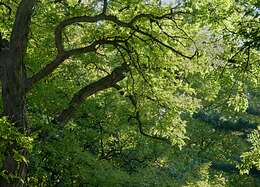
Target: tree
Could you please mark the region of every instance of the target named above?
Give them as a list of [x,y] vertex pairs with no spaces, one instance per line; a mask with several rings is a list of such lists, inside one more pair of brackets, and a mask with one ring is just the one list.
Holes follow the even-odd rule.
[[[0,3],[2,16],[0,46],[3,117],[1,123],[1,154],[4,155],[0,186],[20,186],[24,183],[49,186],[58,185],[88,185],[119,186],[134,185],[138,186],[147,184],[156,185],[173,175],[178,184],[179,172],[172,174],[174,170],[163,163],[162,157],[171,158],[176,147],[182,147],[186,138],[186,123],[190,122],[190,115],[200,107],[223,103],[223,98],[229,100],[229,109],[236,107],[235,113],[245,109],[246,105],[242,87],[254,79],[249,77],[245,82],[243,78],[233,92],[235,70],[226,67],[235,63],[234,67],[238,67],[246,71],[252,70],[257,71],[255,64],[243,60],[250,52],[250,59],[256,59],[259,55],[254,51],[258,43],[254,39],[259,37],[253,27],[252,31],[254,38],[247,42],[242,39],[248,37],[242,27],[237,41],[243,41],[243,47],[237,45],[232,35],[210,44],[210,41],[222,36],[216,33],[224,27],[225,20],[229,23],[240,21],[241,16],[234,10],[232,1],[223,1],[213,3],[196,1],[178,1],[170,5],[157,0],[145,1],[141,0],[127,1],[114,0],[92,1],[61,0],[49,1],[21,0],[17,1],[6,0]],[[140,173],[146,174],[142,180],[135,175],[137,168],[141,169]],[[160,173],[161,181],[154,178],[154,173]],[[226,20],[230,12],[236,19]],[[229,59],[235,49],[240,55],[236,54]],[[221,73],[222,79],[215,80],[219,75],[216,71]],[[227,96],[229,88],[233,93]],[[37,172],[34,176],[29,170]],[[205,145],[198,146],[203,150]],[[104,177],[97,175],[99,171]],[[198,152],[192,152],[193,156]],[[205,22],[208,26],[204,27]]]
[[[182,58],[191,59],[195,56],[196,51],[186,52],[181,52],[173,47],[173,43],[169,39],[174,37],[164,29],[166,22],[170,22],[177,25],[174,18],[186,13],[173,8],[158,8],[153,2],[148,10],[146,3],[137,2],[146,10],[142,12],[134,11],[130,7],[130,1],[126,7],[118,7],[114,11],[114,4],[117,2],[110,2],[106,1],[94,3],[95,8],[89,15],[77,16],[72,15],[77,13],[70,10],[78,8],[82,10],[88,6],[81,2],[68,2],[64,1],[47,3],[48,2],[37,2],[33,0],[23,0],[17,3],[19,4],[15,13],[14,22],[10,31],[11,35],[8,47],[5,46],[6,39],[1,38],[1,58],[3,106],[3,115],[7,117],[21,133],[27,134],[29,129],[26,115],[27,107],[26,95],[30,94],[32,89],[38,82],[47,77],[63,63],[74,56],[89,53],[98,53],[102,51],[105,53],[110,53],[117,52],[120,57],[117,57],[116,62],[109,62],[112,69],[107,75],[91,83],[84,86],[75,93],[73,95],[67,107],[63,109],[60,113],[53,118],[52,123],[63,128],[66,123],[70,120],[75,112],[85,99],[103,90],[114,87],[122,80],[125,79],[127,73],[134,67],[141,72],[140,61],[140,54],[138,47],[144,45],[151,45],[161,47],[171,51]],[[30,34],[32,15],[36,14],[34,21],[36,25],[40,15],[36,15],[45,4],[58,7],[63,8],[61,17],[48,17],[51,19],[57,19],[54,22],[58,21],[54,36],[56,52],[56,57],[44,67],[31,76],[27,77],[28,73],[26,61],[28,61],[28,42],[33,36],[33,30]],[[85,45],[77,46],[74,48],[63,40],[66,36],[66,31],[75,25],[83,27],[87,23],[91,26],[90,30],[97,30],[97,33],[89,33],[83,41]],[[17,149],[15,144],[8,147],[5,153],[6,157],[4,163],[4,168],[7,173],[14,175],[18,171],[17,176],[22,177],[26,176],[26,165],[17,163],[14,158],[13,149]],[[11,11],[13,5],[4,2],[0,4]],[[27,150],[23,149],[19,151],[21,155],[27,157]],[[114,16],[121,11],[126,11],[125,16]],[[149,25],[158,28],[154,29],[147,28]],[[13,181],[9,184],[17,184],[17,181]],[[102,2],[102,9],[98,8]],[[6,181],[2,180],[2,184],[6,184]],[[159,35],[160,31],[165,34]],[[137,5],[135,8],[141,9]],[[139,130],[144,134],[143,130]]]

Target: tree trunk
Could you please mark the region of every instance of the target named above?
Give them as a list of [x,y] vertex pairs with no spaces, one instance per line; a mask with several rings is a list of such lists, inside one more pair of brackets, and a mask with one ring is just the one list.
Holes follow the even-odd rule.
[[[0,57],[2,89],[2,94],[4,115],[8,117],[15,125],[15,126],[20,132],[25,133],[27,129],[26,127],[25,104],[25,88],[26,76],[24,62],[24,57],[26,53],[30,23],[34,5],[35,5],[35,0],[21,0],[17,9],[15,18],[10,39],[10,43],[7,47],[1,48],[4,46],[0,45]],[[15,142],[14,144],[9,146],[5,152],[5,159],[3,168],[7,173],[23,179],[25,178],[27,172],[27,168],[25,163],[19,163],[14,160],[14,149],[19,149]],[[2,178],[0,181],[0,186],[8,187],[9,186],[23,186],[21,180],[17,179],[13,179],[8,181]],[[15,150],[24,156],[27,156],[27,150]],[[3,42],[1,40],[0,44]]]
[[[26,131],[25,103],[25,72],[23,67],[23,63],[17,63],[17,59],[9,49],[4,49],[0,55],[0,60],[2,68],[2,92],[4,115],[8,116],[9,120],[14,123],[15,126],[20,132],[25,133]],[[9,146],[5,153],[4,169],[8,175],[9,174],[17,176],[23,178],[26,176],[26,171],[27,169],[24,163],[18,163],[13,159],[14,154],[13,149],[16,149],[16,145],[14,144]],[[23,186],[20,180],[16,179],[9,181],[2,178],[0,181],[0,186]],[[19,150],[22,155],[26,156],[26,150]]]

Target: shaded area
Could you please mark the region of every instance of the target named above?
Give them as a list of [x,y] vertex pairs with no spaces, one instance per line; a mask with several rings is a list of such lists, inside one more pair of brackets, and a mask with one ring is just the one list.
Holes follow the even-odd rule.
[[253,123],[248,120],[241,118],[240,117],[237,121],[225,120],[221,118],[221,115],[217,114],[211,115],[203,111],[201,111],[193,115],[193,119],[194,118],[198,120],[206,122],[213,126],[213,128],[215,128],[221,130],[230,131],[234,131],[247,132],[251,130],[256,129],[259,124],[257,123]]
[[[218,170],[216,171],[221,171],[229,173],[240,174],[239,171],[239,169],[234,165],[226,162],[220,161],[212,161],[211,169]],[[259,178],[260,180],[260,171],[258,170],[254,167],[250,170],[249,174],[250,176]]]

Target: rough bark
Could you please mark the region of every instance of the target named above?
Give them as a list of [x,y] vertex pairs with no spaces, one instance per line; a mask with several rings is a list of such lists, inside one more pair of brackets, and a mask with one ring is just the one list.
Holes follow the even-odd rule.
[[[25,102],[25,85],[26,75],[23,61],[26,50],[28,39],[28,35],[30,22],[34,4],[34,0],[22,0],[18,7],[15,21],[13,27],[10,42],[9,48],[2,49],[1,52],[0,57],[2,73],[1,82],[2,80],[2,94],[4,115],[8,117],[11,122],[13,122],[17,129],[26,134],[26,125]],[[17,148],[14,141],[13,145],[9,146],[5,153],[6,157],[4,163],[4,168],[3,168],[6,172],[6,174],[14,175],[23,179],[26,175],[27,166],[23,163],[18,164],[13,157],[13,150]],[[2,178],[0,181],[0,186],[22,186],[21,180],[17,179],[9,180],[9,181]],[[27,150],[19,150],[22,155],[27,156]]]
[[[9,120],[13,122],[18,129],[24,132],[26,131],[26,127],[25,108],[24,110],[25,102],[24,85],[25,75],[24,70],[22,64],[17,63],[16,59],[11,55],[13,54],[10,49],[6,49],[1,51],[0,59],[2,67],[2,75],[1,79],[2,83],[2,94],[4,114],[6,116],[8,116]],[[14,144],[7,149],[5,154],[6,156],[3,169],[7,171],[5,173],[15,175],[15,172],[19,171],[18,175],[22,177],[26,175],[26,167],[19,167],[13,158],[13,149],[17,149]],[[0,186],[22,186],[18,181],[7,182],[2,179],[0,182]]]

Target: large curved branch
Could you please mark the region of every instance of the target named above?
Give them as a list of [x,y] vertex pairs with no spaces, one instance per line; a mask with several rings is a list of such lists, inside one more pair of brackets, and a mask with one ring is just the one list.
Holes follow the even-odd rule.
[[55,30],[55,44],[59,54],[64,53],[65,50],[63,45],[62,32],[64,29],[66,27],[73,24],[78,23],[84,22],[89,23],[94,23],[103,20],[105,16],[81,16],[79,17],[75,17],[68,19],[65,20],[59,23]]
[[117,46],[119,44],[117,43],[122,43],[126,42],[125,40],[113,39],[115,40],[107,39],[101,39],[94,42],[88,46],[82,48],[78,48],[63,52],[58,54],[54,60],[49,63],[43,68],[38,72],[31,77],[27,79],[26,86],[26,91],[29,91],[35,83],[36,83],[45,77],[50,74],[61,64],[67,59],[74,55],[84,53],[92,52],[96,51],[96,50],[98,46],[108,44]]
[[82,16],[74,17],[64,20],[56,27],[55,32],[55,44],[58,51],[56,58],[37,73],[27,80],[27,90],[29,90],[34,84],[42,79],[54,71],[63,61],[76,54],[91,52],[95,51],[98,46],[106,44],[110,44],[119,46],[118,43],[126,43],[130,38],[136,36],[132,34],[126,39],[117,39],[121,36],[114,37],[114,40],[108,39],[100,39],[95,41],[91,44],[87,46],[82,48],[78,48],[67,51],[64,47],[62,36],[63,30],[68,26],[78,23],[95,23],[99,21],[110,21],[116,24],[121,27],[128,28],[131,30],[149,38],[151,40],[164,47],[169,49],[175,53],[185,58],[191,59],[195,54],[191,56],[188,56],[175,49],[171,46],[165,43],[154,36],[148,32],[140,30],[135,24],[138,20],[145,18],[150,18],[158,20],[169,19],[173,19],[176,13],[172,12],[162,15],[163,16],[158,16],[150,14],[140,14],[132,18],[129,22],[125,22],[120,20],[115,16],[111,15],[106,15],[102,13],[98,15],[94,16]]
[[117,17],[112,15],[108,15],[100,14],[101,15],[91,16],[80,16],[67,19],[59,23],[55,30],[55,41],[56,47],[58,50],[58,52],[63,52],[64,50],[63,42],[62,37],[62,32],[64,29],[66,27],[73,24],[78,23],[83,23],[81,22],[90,23],[94,23],[100,21],[111,21],[115,23],[120,26],[125,27],[132,29],[133,29],[133,27],[134,23],[141,19],[146,18],[151,18],[159,20],[161,19],[168,18],[172,14],[166,14],[161,16],[157,16],[150,14],[140,14],[134,17],[133,18],[130,22],[126,22],[120,21]]
[[70,102],[68,107],[61,112],[54,120],[54,123],[56,123],[60,125],[63,125],[70,120],[77,109],[84,101],[87,98],[98,92],[112,87],[118,82],[124,79],[125,78],[125,74],[129,71],[128,65],[124,63],[120,66],[114,69],[111,74],[104,77],[86,86],[81,89],[76,93],[75,93]]
[[160,20],[162,20],[166,18],[169,19],[173,19],[173,13],[169,13],[171,14],[166,14],[161,16],[157,16],[150,14],[140,14],[134,17],[133,18],[130,22],[124,22],[120,20],[115,16],[111,15],[103,15],[103,14],[95,16],[83,16],[75,17],[65,20],[59,24],[55,31],[55,40],[56,46],[59,52],[63,52],[65,50],[63,44],[62,36],[62,32],[64,29],[66,27],[73,24],[83,22],[89,23],[93,23],[99,21],[111,21],[113,22],[119,26],[123,27],[128,28],[138,33],[148,37],[152,40],[161,45],[169,49],[175,53],[185,58],[192,59],[196,54],[195,52],[194,55],[190,56],[185,55],[171,46],[161,41],[150,33],[140,30],[138,27],[134,25],[134,23],[141,19],[146,18]]

